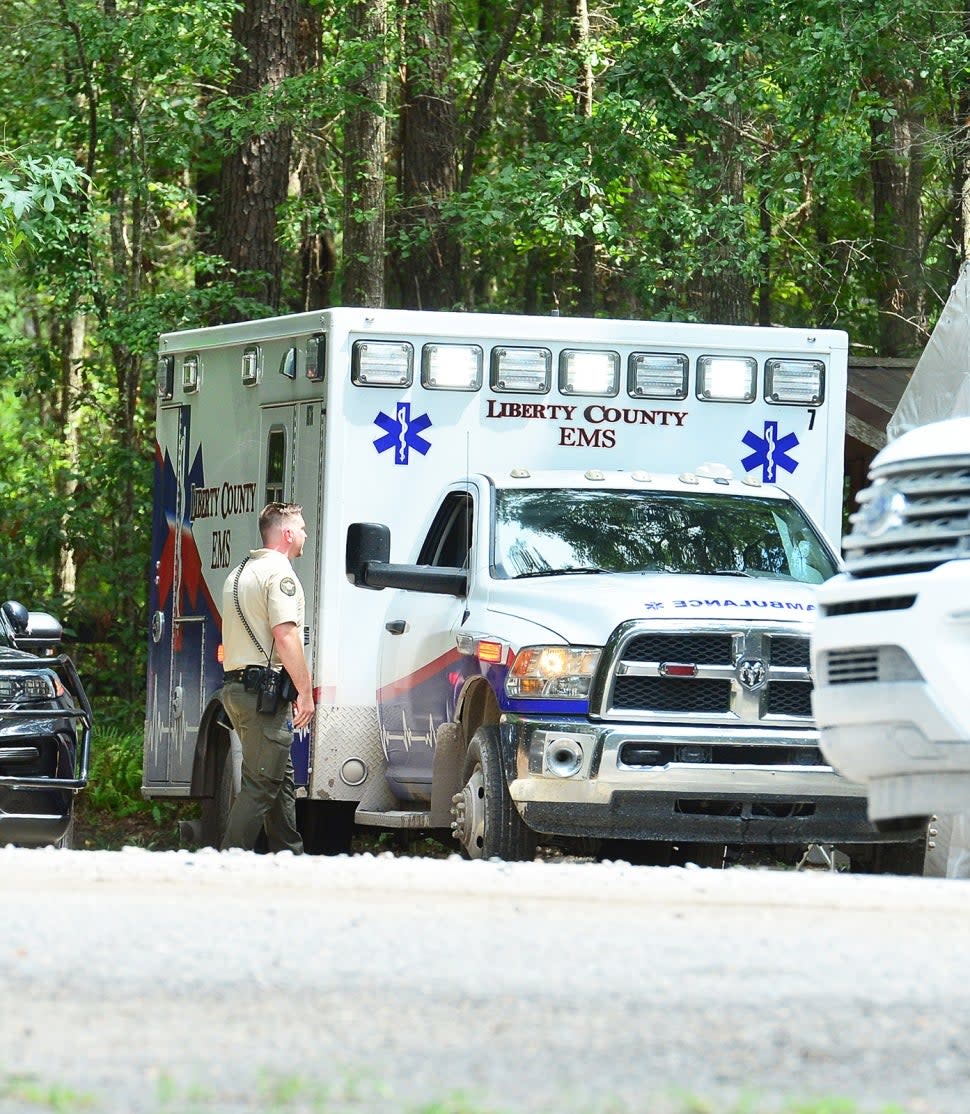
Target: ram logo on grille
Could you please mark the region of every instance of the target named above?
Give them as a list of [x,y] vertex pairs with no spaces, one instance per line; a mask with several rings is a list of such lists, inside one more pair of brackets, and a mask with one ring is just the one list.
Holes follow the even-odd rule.
[[742,658],[737,664],[737,676],[742,686],[751,691],[761,688],[767,680],[767,668],[764,660],[753,658]]

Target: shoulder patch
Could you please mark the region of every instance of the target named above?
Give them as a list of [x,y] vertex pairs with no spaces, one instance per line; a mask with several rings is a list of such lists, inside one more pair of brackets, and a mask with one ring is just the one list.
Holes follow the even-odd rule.
[[294,596],[296,593],[296,584],[293,578],[289,577],[284,577],[280,582],[279,586],[281,591],[288,596]]

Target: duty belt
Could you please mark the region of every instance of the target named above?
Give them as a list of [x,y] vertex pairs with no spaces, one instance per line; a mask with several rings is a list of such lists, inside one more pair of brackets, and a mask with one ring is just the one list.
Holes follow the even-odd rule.
[[256,667],[245,667],[241,669],[224,671],[224,680],[227,682],[243,682],[246,671],[249,668],[263,668],[256,665]]

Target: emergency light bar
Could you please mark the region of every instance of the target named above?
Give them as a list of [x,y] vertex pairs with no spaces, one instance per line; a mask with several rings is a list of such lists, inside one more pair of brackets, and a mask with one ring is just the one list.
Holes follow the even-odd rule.
[[821,405],[824,395],[824,362],[815,360],[778,359],[767,359],[765,367],[765,395],[768,402],[813,406]]
[[365,386],[388,387],[410,386],[413,378],[413,349],[411,344],[406,342],[354,341],[352,356],[351,379],[355,385]]
[[430,389],[444,389],[464,391],[476,391],[481,387],[483,370],[483,349],[477,345],[441,344],[427,344],[423,346],[421,378],[422,385]]
[[756,381],[757,363],[754,358],[743,357],[700,356],[697,365],[697,396],[710,401],[753,402],[756,396]]
[[497,347],[492,349],[491,360],[491,388],[496,391],[548,393],[550,387],[552,355],[548,348],[515,348]]
[[630,355],[628,363],[628,392],[633,397],[683,399],[687,397],[688,362],[687,355],[635,352]]
[[559,368],[559,385],[562,393],[597,396],[614,396],[618,393],[620,359],[618,353],[611,351],[564,350],[560,353]]

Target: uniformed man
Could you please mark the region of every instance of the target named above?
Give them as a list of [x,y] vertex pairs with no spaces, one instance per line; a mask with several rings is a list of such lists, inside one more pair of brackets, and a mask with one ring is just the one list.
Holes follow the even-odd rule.
[[[293,731],[309,724],[314,712],[312,683],[304,651],[304,592],[290,562],[302,554],[307,535],[300,504],[269,503],[258,516],[263,548],[254,551],[228,575],[223,591],[224,705],[242,744],[242,788],[231,809],[222,847],[254,848],[261,828],[265,829],[269,850],[302,853],[303,843],[296,825],[294,776],[290,752]],[[275,714],[258,710],[258,691],[249,691],[242,680],[250,666],[286,670],[297,692],[295,701],[281,700]]]

